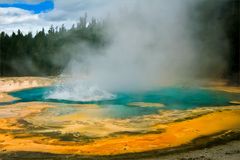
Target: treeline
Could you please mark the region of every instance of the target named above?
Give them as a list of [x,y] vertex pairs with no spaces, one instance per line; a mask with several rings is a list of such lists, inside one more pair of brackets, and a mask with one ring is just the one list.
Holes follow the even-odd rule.
[[228,60],[229,62],[228,69],[226,74],[228,79],[231,81],[228,81],[232,84],[240,85],[240,1],[238,0],[229,0],[223,10],[223,15],[224,23],[223,21],[224,27],[224,31],[226,34],[227,38],[229,42],[230,55]]
[[[200,63],[204,65],[199,68],[205,70],[205,66],[208,70],[206,75],[214,75],[215,73],[219,75],[218,71],[220,70],[222,78],[228,79],[230,85],[240,85],[240,0],[202,0],[197,4],[195,8],[193,7],[189,14],[191,18],[191,22],[196,25],[194,25],[193,33],[195,38],[196,44],[202,52],[199,59],[203,58],[207,60],[212,63],[215,61],[215,64],[217,61],[217,66],[211,65],[212,68],[208,68],[208,64]],[[220,56],[220,60],[218,59]]]
[[[64,68],[68,63],[71,57],[63,54],[66,54],[62,51],[65,46],[76,43],[87,43],[94,47],[101,47],[105,43],[103,34],[103,30],[104,26],[103,22],[99,22],[94,18],[88,23],[86,14],[85,16],[80,18],[79,22],[70,29],[66,29],[64,25],[60,27],[56,27],[52,26],[47,30],[43,29],[35,34],[31,32],[24,34],[19,30],[15,33],[9,35],[4,32],[1,32],[0,37],[0,76],[44,76],[57,75],[62,72]],[[78,54],[82,52],[79,50]]]

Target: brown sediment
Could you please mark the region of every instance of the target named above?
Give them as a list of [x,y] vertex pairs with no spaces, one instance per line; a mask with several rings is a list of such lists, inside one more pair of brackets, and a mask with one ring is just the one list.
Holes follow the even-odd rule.
[[[232,111],[224,111],[211,113],[197,118],[180,122],[176,122],[164,125],[165,132],[157,134],[131,135],[123,135],[115,137],[105,137],[86,144],[84,144],[73,142],[62,142],[56,139],[50,139],[44,136],[39,137],[25,138],[16,138],[12,135],[0,134],[0,140],[2,145],[2,149],[8,152],[24,151],[37,152],[41,152],[61,154],[68,154],[91,155],[116,155],[120,154],[142,152],[154,150],[159,149],[163,149],[180,146],[189,143],[196,138],[217,133],[223,131],[240,129],[240,110],[236,110]],[[153,127],[157,129],[164,127],[160,124]],[[27,146],[23,144],[28,144]]]

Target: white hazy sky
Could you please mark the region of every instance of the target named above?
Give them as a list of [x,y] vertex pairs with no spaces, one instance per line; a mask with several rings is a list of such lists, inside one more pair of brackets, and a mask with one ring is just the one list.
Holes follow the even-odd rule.
[[[46,13],[35,14],[29,11],[17,8],[0,8],[0,31],[4,31],[11,34],[11,32],[21,29],[25,33],[32,31],[34,32],[43,28],[49,28],[51,25],[58,26],[65,24],[66,28],[72,26],[72,24],[76,23],[80,16],[82,16],[86,13],[88,13],[88,16],[91,17],[93,16],[100,19],[109,14],[113,11],[119,8],[123,7],[130,6],[134,4],[135,0],[54,0],[54,9]],[[39,3],[45,0],[0,0],[0,3],[15,3],[19,2],[24,3]]]

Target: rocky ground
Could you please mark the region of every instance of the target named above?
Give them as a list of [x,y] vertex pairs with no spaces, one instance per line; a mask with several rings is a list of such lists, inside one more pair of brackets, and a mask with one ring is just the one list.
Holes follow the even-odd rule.
[[208,148],[194,150],[181,153],[174,153],[170,155],[162,156],[159,158],[141,159],[144,160],[239,160],[240,158],[240,140],[234,140],[236,141],[232,141],[225,144],[215,146]]

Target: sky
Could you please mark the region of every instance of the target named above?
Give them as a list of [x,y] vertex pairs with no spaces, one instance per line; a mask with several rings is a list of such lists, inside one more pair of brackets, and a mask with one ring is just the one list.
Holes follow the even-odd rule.
[[79,17],[84,15],[86,12],[88,15],[88,17],[94,17],[98,19],[102,19],[103,17],[107,15],[113,10],[122,5],[123,7],[125,2],[129,3],[132,0],[121,0],[123,1],[115,0],[0,0],[0,31],[4,31],[8,33],[16,32],[19,28],[23,33],[27,33],[30,31],[35,32],[40,30],[43,28],[49,28],[51,25],[58,26],[65,24],[66,27],[69,28],[78,21]]
[[44,12],[48,12],[54,9],[54,2],[51,0],[48,0],[34,4],[23,2],[7,3],[1,3],[0,6],[2,8],[17,8],[29,11],[33,13],[34,14],[38,14]]

